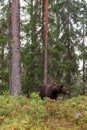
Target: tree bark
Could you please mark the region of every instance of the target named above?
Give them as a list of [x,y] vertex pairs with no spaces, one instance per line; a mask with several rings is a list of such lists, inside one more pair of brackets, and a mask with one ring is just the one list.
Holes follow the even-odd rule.
[[[82,69],[83,73],[82,77],[83,83],[83,93],[85,96],[85,88],[86,90],[85,85],[85,62],[84,58],[85,52],[83,50],[82,54],[83,52],[83,64]],[[85,18],[85,15],[83,11],[83,26],[82,24],[83,28],[83,40],[82,44],[84,48],[85,46],[85,38],[84,40],[85,33],[85,29],[84,25],[85,21],[84,22]],[[83,8],[85,11],[85,2],[83,0],[84,4],[83,2],[84,5]]]
[[11,71],[11,85],[12,85],[10,89],[10,95],[20,95],[21,93],[21,77],[20,79],[21,72],[20,57],[21,59],[20,54],[20,5],[19,0],[12,0],[11,8],[12,16],[11,14],[12,28],[12,42],[11,46],[12,54],[12,64],[11,68],[12,66]]
[[45,0],[44,3],[44,45],[45,43],[44,47],[45,45],[44,50],[44,84],[47,84],[48,80],[48,0]]

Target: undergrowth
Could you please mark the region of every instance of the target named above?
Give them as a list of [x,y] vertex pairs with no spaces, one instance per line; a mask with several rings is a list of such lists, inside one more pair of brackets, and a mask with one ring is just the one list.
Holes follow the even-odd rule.
[[69,99],[62,101],[57,101],[46,98],[45,100],[41,100],[37,93],[32,93],[29,99],[24,96],[19,96],[21,97],[15,96],[14,97],[7,95],[9,94],[0,95],[0,130],[87,130],[87,95],[85,96],[79,96],[76,98]]

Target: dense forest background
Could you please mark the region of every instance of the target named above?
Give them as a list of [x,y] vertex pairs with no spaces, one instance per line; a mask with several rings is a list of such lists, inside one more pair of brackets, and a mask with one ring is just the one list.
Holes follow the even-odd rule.
[[[71,96],[75,96],[81,94],[85,94],[87,91],[87,1],[85,0],[49,0],[48,7],[48,62],[48,83],[51,83],[56,82],[61,84],[65,84],[67,87],[71,92]],[[43,30],[44,4],[44,0],[22,0],[20,3],[20,39],[21,45],[20,43],[21,51],[21,78],[22,90],[24,94],[29,95],[29,93],[33,92],[38,90],[38,86],[44,82],[44,41]],[[9,90],[9,82],[10,62],[11,62],[10,58],[11,52],[10,47],[11,43],[12,45],[10,32],[11,30],[11,19],[10,0],[1,0],[0,3],[0,95],[4,92]]]

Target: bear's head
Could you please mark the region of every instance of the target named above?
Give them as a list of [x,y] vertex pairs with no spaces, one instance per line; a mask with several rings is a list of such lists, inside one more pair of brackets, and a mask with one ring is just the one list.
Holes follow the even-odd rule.
[[60,85],[58,86],[59,88],[60,93],[65,94],[67,94],[68,96],[69,92],[68,90],[64,85]]
[[61,85],[54,83],[56,84],[52,84],[52,89],[53,93],[62,94],[69,94],[69,92],[67,88],[63,85]]

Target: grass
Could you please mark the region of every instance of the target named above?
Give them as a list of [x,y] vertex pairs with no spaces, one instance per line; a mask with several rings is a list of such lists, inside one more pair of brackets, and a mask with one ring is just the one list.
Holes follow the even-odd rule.
[[35,93],[33,93],[32,95],[31,93],[30,99],[29,99],[24,96],[19,97],[15,96],[13,97],[6,94],[0,96],[0,130],[86,130],[87,128],[87,95],[83,96],[79,96],[75,98],[69,99],[63,101],[59,101],[51,100],[48,98],[44,99],[46,100],[41,100],[39,96]]

